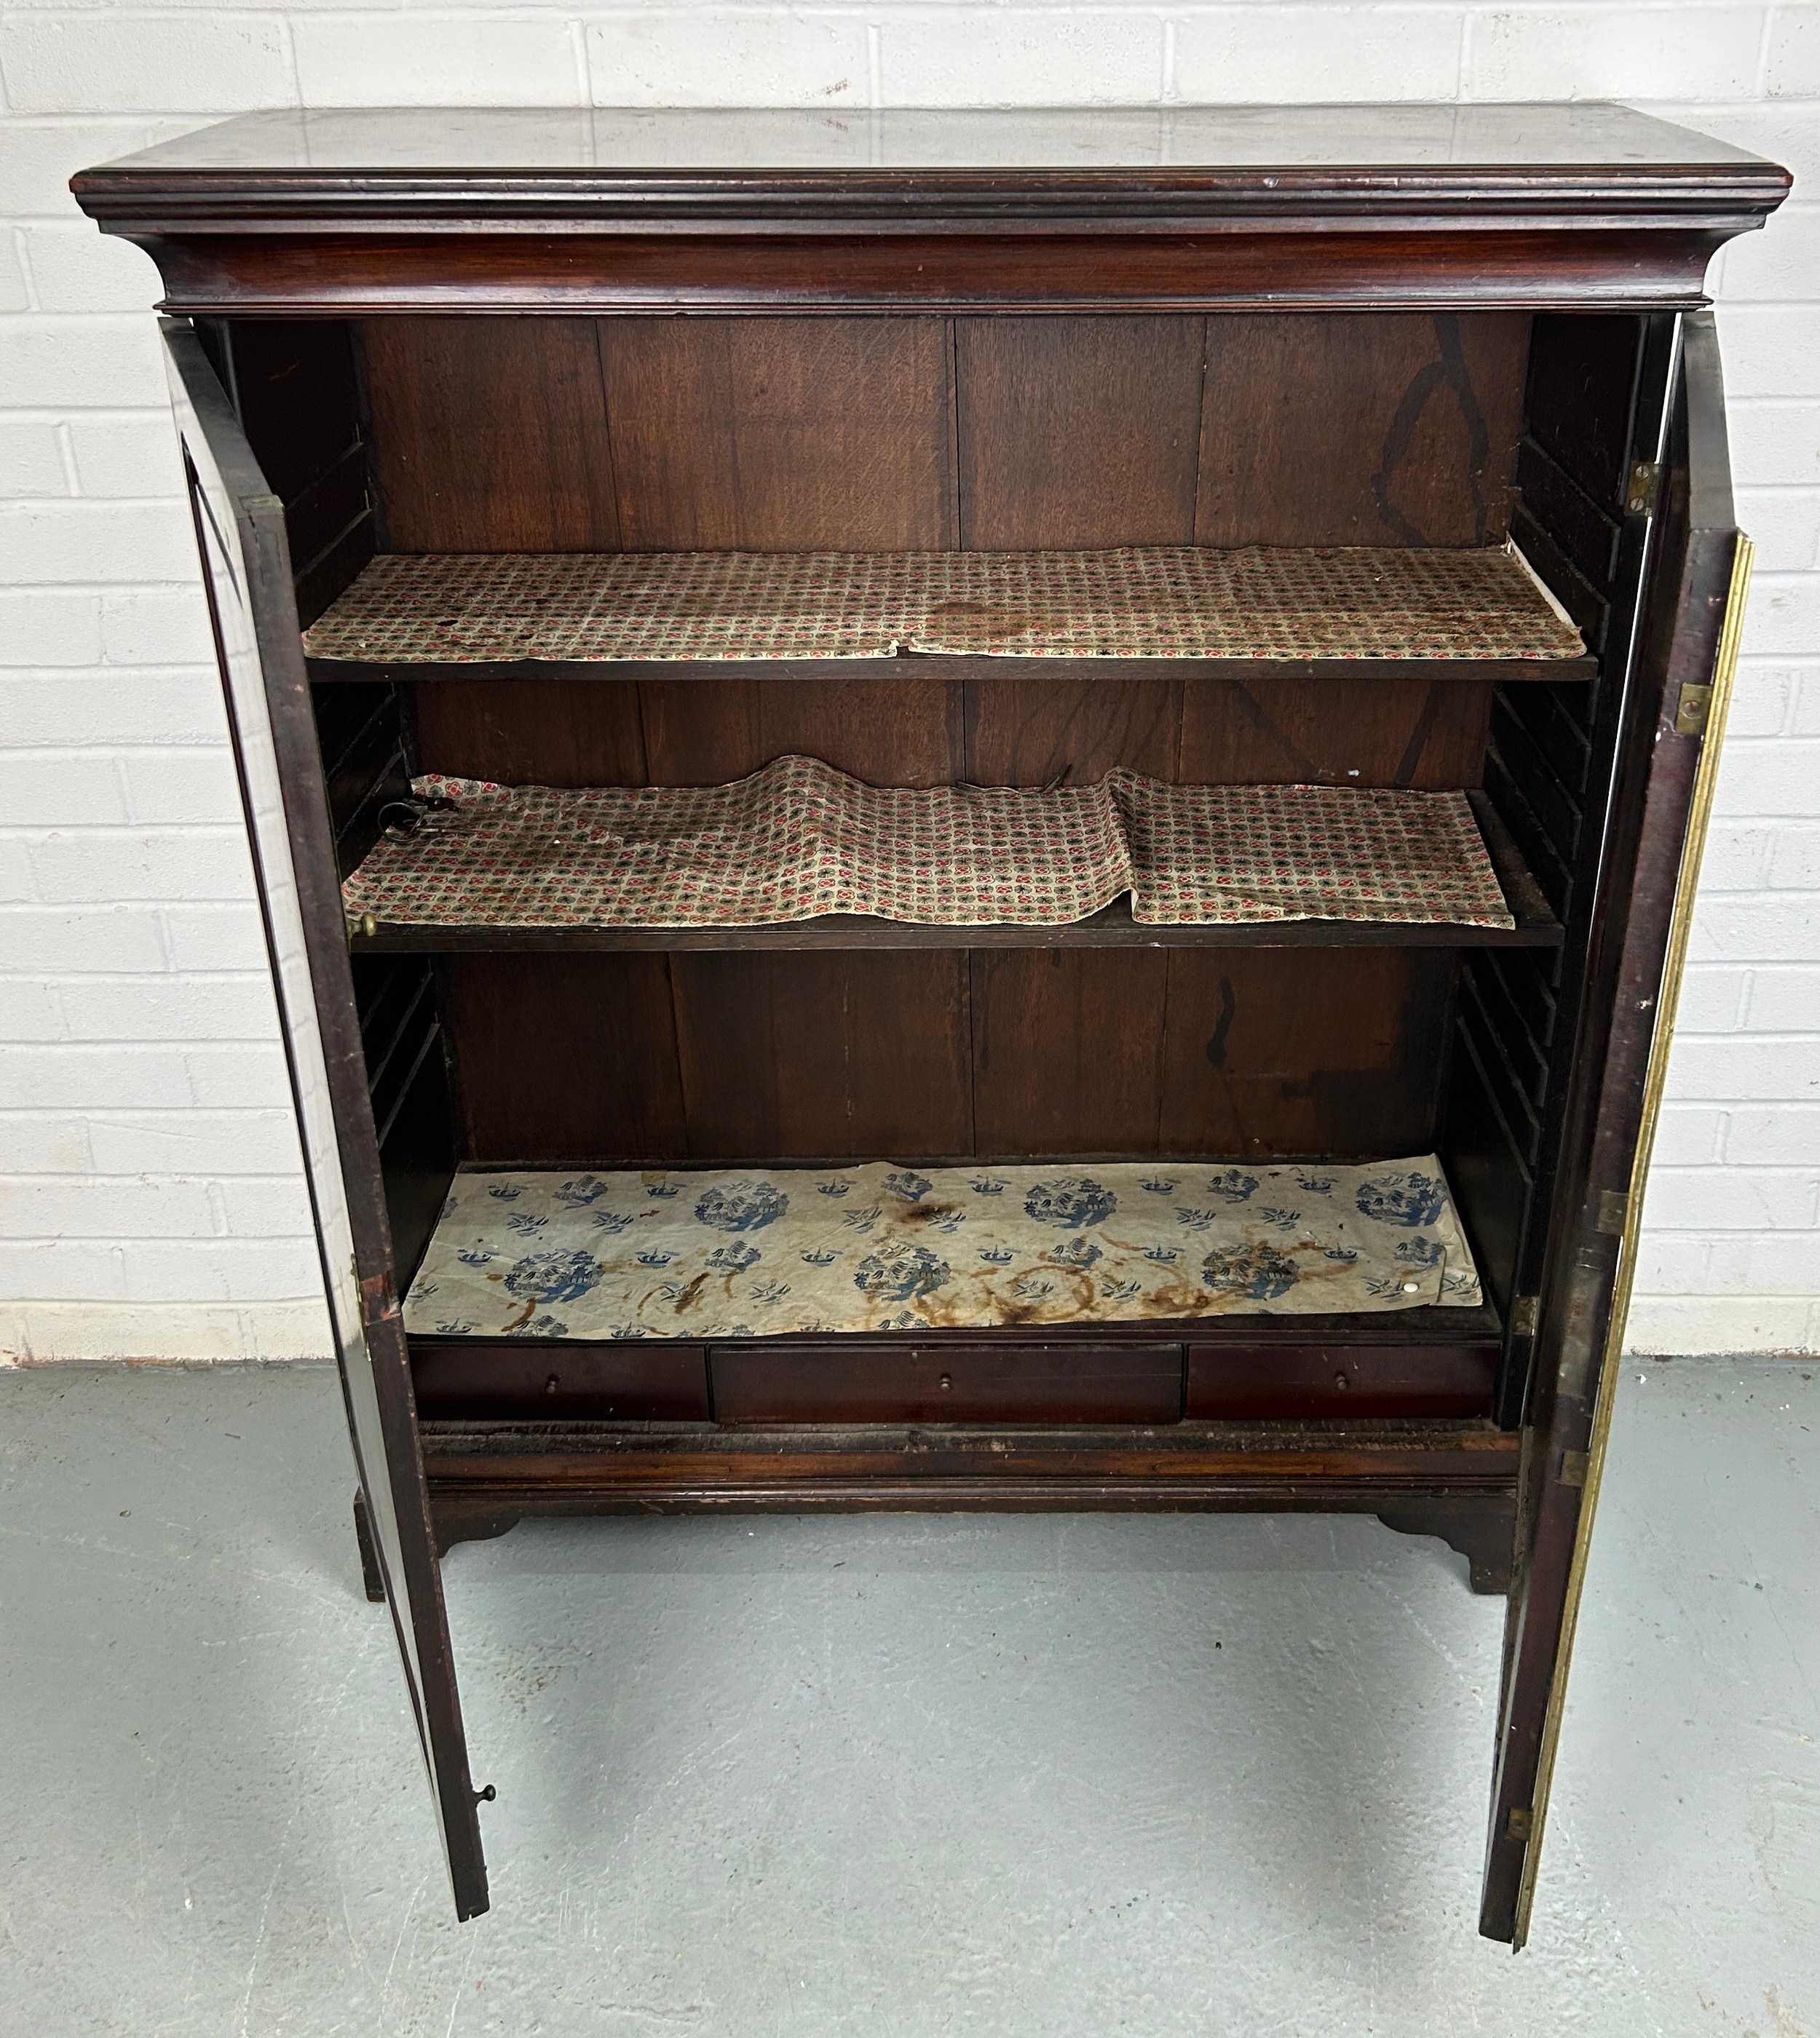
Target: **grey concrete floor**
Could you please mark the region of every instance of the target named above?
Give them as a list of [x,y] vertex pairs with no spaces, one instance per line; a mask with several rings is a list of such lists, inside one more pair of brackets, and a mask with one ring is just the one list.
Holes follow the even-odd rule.
[[1363,1521],[1215,1517],[863,1518],[541,1524],[454,1553],[446,1578],[476,1775],[500,1790],[484,1816],[495,1907],[473,1926],[453,1923],[385,1617],[359,1596],[337,1385],[325,1368],[55,1369],[0,1375],[0,1760],[5,1779],[0,2025],[8,2034],[381,2035],[768,2034],[1381,2034],[1706,2033],[1810,2038],[1820,2032],[1820,1364],[1679,1362],[1626,1370],[1530,1949],[1517,1960],[1473,1931],[1502,1606],[1467,1593],[1461,1559]]

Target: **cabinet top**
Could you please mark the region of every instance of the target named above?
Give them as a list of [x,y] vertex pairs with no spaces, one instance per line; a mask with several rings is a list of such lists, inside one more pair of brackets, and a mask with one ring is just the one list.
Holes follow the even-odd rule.
[[804,110],[299,110],[251,114],[77,175],[77,199],[108,229],[146,244],[165,273],[166,308],[192,314],[612,311],[1215,309],[1247,308],[1670,308],[1698,304],[1707,260],[1727,238],[1760,225],[1790,188],[1787,172],[1736,148],[1613,105],[1584,104],[844,112]]
[[1577,104],[843,112],[787,109],[340,109],[247,114],[78,175],[73,188],[96,216],[238,203],[249,210],[368,212],[492,203],[510,213],[529,203],[561,210],[615,197],[724,206],[730,197],[825,199],[837,191],[924,199],[937,211],[965,203],[971,188],[984,188],[1001,208],[1008,199],[1151,195],[1272,210],[1326,199],[1393,211],[1451,200],[1594,204],[1602,197],[1682,208],[1773,206],[1789,187],[1788,172],[1739,149],[1614,104]]

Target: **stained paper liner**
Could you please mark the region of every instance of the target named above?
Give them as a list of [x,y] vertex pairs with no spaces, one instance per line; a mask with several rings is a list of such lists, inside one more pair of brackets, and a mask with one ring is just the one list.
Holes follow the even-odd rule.
[[404,1309],[411,1333],[589,1339],[694,1339],[1185,1320],[1238,1314],[1320,1314],[1479,1305],[1480,1282],[1439,1162],[1433,1155],[1363,1165],[1261,1165],[1207,1160],[925,1169],[879,1162],[843,1169],[586,1173],[472,1172],[458,1175]]
[[1044,552],[535,554],[376,557],[304,638],[316,659],[389,663],[855,659],[908,654],[1168,659],[1306,660],[1558,660],[1583,655],[1582,638],[1511,549],[1170,547]]
[[1464,794],[1307,786],[1178,786],[1120,770],[1083,789],[869,788],[816,759],[791,756],[726,787],[563,790],[423,777],[414,789],[432,807],[422,820],[383,835],[343,888],[347,910],[391,924],[510,928],[747,926],[847,914],[936,926],[1071,925],[1132,893],[1133,919],[1148,926],[1311,919],[1511,928],[1515,926]]

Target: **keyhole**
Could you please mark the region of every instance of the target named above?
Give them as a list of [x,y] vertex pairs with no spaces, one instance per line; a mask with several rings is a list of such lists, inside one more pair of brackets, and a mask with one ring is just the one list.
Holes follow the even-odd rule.
[[559,1385],[559,1377],[552,1373],[547,1378],[544,1391],[547,1395],[555,1395],[558,1391]]
[[952,1390],[952,1377],[946,1373],[939,1377],[938,1387],[943,1392]]
[[1334,1385],[1337,1389],[1342,1391],[1348,1391],[1351,1384],[1348,1376],[1342,1371],[1335,1376]]

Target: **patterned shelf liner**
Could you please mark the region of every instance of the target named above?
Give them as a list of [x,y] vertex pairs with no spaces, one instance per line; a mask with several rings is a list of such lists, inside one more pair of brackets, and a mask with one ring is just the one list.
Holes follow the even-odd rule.
[[305,636],[305,650],[316,659],[392,663],[856,659],[915,653],[980,656],[1247,660],[1560,660],[1583,655],[1583,640],[1509,544],[1500,549],[1154,547],[1089,551],[385,555],[376,558]]
[[1428,1156],[1367,1164],[1239,1165],[1208,1159],[917,1169],[884,1162],[834,1169],[586,1173],[467,1172],[458,1174],[405,1305],[405,1328],[412,1333],[590,1339],[692,1339],[1171,1320],[1234,1315],[1351,1313],[1480,1304],[1481,1284],[1438,1160]]
[[1135,921],[1162,926],[1306,919],[1515,926],[1464,794],[1292,786],[1174,786],[1123,769],[1086,788],[870,788],[813,758],[787,756],[737,783],[719,787],[563,790],[425,777],[414,782],[423,818],[385,834],[343,888],[347,911],[391,924],[509,928],[738,926],[790,923],[840,913],[937,926],[1071,925],[1132,892]]

